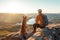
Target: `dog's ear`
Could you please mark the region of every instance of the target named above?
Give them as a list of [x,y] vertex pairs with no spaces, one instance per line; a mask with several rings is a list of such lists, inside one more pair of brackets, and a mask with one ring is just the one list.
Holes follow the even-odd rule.
[[23,15],[23,19],[26,19],[28,17],[24,16]]
[[26,19],[28,17],[25,16],[24,18]]
[[24,19],[24,16],[23,17]]

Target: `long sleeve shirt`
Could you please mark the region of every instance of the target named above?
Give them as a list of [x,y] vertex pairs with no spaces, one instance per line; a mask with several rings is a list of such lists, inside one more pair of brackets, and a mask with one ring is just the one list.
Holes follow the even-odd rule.
[[46,15],[42,14],[43,15],[37,15],[36,18],[35,23],[40,25],[41,26],[47,26],[49,22],[48,23],[48,19]]
[[43,26],[42,19],[42,15],[37,15],[35,22],[36,20],[36,24],[40,24],[38,25]]

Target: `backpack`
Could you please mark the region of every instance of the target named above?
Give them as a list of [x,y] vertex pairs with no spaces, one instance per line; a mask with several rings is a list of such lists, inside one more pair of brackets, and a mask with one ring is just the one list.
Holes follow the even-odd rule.
[[42,15],[42,20],[43,26],[47,26],[48,24],[48,19],[46,15]]

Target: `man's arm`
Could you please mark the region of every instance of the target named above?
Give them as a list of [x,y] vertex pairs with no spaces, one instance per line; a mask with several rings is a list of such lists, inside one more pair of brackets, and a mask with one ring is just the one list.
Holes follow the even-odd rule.
[[35,20],[35,23],[38,24],[38,19],[39,21],[38,17],[38,15]]

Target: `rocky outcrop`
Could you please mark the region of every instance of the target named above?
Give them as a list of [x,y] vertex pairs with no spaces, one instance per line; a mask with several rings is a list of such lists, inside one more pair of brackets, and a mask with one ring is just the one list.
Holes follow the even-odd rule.
[[[37,28],[35,33],[29,33],[25,34],[26,38],[26,40],[37,40],[41,39],[42,40],[44,34],[45,36],[45,33],[41,31],[43,29]],[[25,40],[20,33],[20,31],[18,32],[14,32],[10,34],[9,34],[5,37],[0,40],[23,40],[21,39]],[[55,24],[50,24],[49,27],[55,27],[60,26],[59,24],[53,25]],[[48,35],[49,35],[49,34],[48,33]]]

